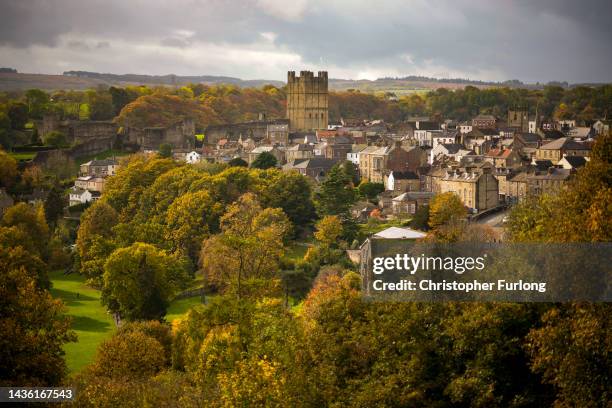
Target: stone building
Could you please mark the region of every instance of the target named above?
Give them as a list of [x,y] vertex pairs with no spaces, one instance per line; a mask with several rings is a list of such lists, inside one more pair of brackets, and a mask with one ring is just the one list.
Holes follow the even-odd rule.
[[288,71],[287,96],[287,117],[289,120],[290,131],[299,131],[321,129],[327,129],[328,123],[328,75],[326,71],[318,71],[316,78],[313,73],[309,71],[301,71],[300,76],[296,76],[294,71]]
[[522,132],[524,133],[529,132],[529,115],[527,107],[516,107],[508,110],[508,116],[507,127],[516,129],[518,132]]
[[590,154],[590,149],[587,144],[574,141],[570,137],[565,137],[554,140],[539,147],[536,152],[535,158],[538,160],[550,160],[553,164],[557,164],[564,156],[579,156],[588,157]]
[[372,182],[383,183],[385,177],[390,171],[399,172],[403,172],[407,171],[416,172],[427,163],[427,153],[420,147],[414,147],[407,149],[401,146],[401,142],[397,142],[392,146],[368,146],[359,153],[359,168],[362,179]]
[[446,171],[446,175],[439,180],[439,193],[452,192],[458,196],[466,207],[467,207],[473,212],[481,212],[499,205],[499,184],[497,180],[489,169],[483,169],[470,171],[466,169],[455,169]]
[[286,161],[289,162],[300,159],[308,159],[314,157],[313,146],[308,144],[297,144],[287,148],[285,152],[286,156]]

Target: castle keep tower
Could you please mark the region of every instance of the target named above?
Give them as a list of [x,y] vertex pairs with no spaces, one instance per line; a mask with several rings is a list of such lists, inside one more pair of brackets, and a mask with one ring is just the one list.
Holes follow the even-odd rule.
[[300,131],[322,129],[327,129],[328,121],[328,75],[326,71],[318,71],[316,78],[312,72],[308,71],[301,71],[298,78],[293,70],[288,72],[287,93],[287,117],[289,120],[290,131]]

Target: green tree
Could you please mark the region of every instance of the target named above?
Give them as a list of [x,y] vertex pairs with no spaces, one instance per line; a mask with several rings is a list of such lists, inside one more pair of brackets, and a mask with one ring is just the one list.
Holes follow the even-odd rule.
[[66,137],[62,132],[58,131],[53,131],[46,133],[43,139],[43,142],[47,145],[55,147],[63,147],[67,145],[67,141]]
[[411,227],[424,231],[429,230],[429,205],[420,205],[417,209],[410,223]]
[[341,219],[337,216],[326,216],[316,223],[316,228],[317,230],[314,234],[315,238],[323,245],[329,248],[337,246],[340,238],[342,236],[343,230]]
[[371,201],[375,200],[379,194],[385,190],[384,184],[380,183],[375,183],[363,181],[359,184],[358,189],[360,196]]
[[44,203],[44,207],[46,219],[48,223],[54,225],[63,213],[64,208],[67,204],[61,187],[57,184],[52,187],[47,196]]
[[314,204],[312,198],[312,193],[311,182],[304,176],[296,172],[286,172],[274,170],[269,170],[269,183],[262,190],[260,195],[263,206],[274,208],[281,208],[296,228],[295,233],[311,224],[316,216]]
[[277,160],[275,156],[268,152],[261,152],[255,159],[251,164],[251,168],[265,169],[274,168],[277,164]]
[[172,156],[172,145],[168,143],[164,143],[159,146],[159,156],[163,158],[171,158]]
[[356,195],[352,180],[350,175],[346,173],[343,167],[339,165],[335,165],[330,171],[315,195],[316,199],[317,209],[320,216],[331,215],[348,216],[348,211],[356,199]]
[[195,262],[198,256],[202,242],[212,232],[216,232],[218,228],[219,219],[222,213],[223,208],[221,204],[213,200],[207,191],[200,191],[196,192],[189,192],[178,197],[170,206],[167,211],[166,226],[166,238],[170,240],[175,248],[181,250]]
[[25,92],[26,101],[28,108],[28,117],[35,119],[42,119],[43,115],[49,110],[50,104],[50,98],[48,94],[43,91],[39,89],[31,89]]
[[13,129],[20,130],[25,128],[25,126],[28,121],[28,107],[26,103],[20,102],[11,102],[8,107],[7,113],[10,120],[12,130]]
[[102,286],[102,282],[103,268],[107,258],[115,249],[113,229],[118,223],[118,216],[116,211],[110,206],[102,201],[97,201],[92,205],[82,214],[77,236],[76,243],[80,261],[80,271],[88,277],[96,286]]
[[102,293],[102,301],[107,307],[110,312],[119,314],[123,318],[130,321],[137,320],[158,320],[163,318],[172,297],[185,283],[187,279],[184,265],[179,259],[149,244],[135,243],[129,247],[116,249],[110,256],[104,265],[104,285]]
[[248,163],[246,161],[239,157],[235,157],[228,162],[228,165],[231,167],[248,167]]
[[114,114],[114,109],[111,95],[108,91],[102,90],[89,90],[87,93],[87,100],[89,108],[89,118],[92,120],[108,120],[113,118]]

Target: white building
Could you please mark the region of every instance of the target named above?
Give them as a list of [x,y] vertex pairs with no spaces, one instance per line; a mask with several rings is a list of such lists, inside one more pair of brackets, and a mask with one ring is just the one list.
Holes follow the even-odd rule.
[[92,201],[92,193],[88,190],[82,189],[75,186],[70,189],[69,196],[69,205],[71,206],[79,204],[83,204]]
[[201,161],[201,154],[200,154],[195,151],[190,151],[192,152],[187,153],[185,157],[185,161],[188,163],[192,164],[197,163]]
[[359,153],[367,147],[367,145],[353,145],[352,148],[351,152],[347,152],[347,160],[354,164],[357,167],[359,167]]

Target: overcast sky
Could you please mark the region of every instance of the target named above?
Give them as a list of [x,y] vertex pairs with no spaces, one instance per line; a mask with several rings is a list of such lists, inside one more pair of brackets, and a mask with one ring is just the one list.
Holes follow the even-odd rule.
[[558,80],[573,82],[612,82],[612,0],[606,0],[212,0],[0,0],[0,66],[16,67],[20,72],[57,74],[67,70],[83,70],[114,73],[201,75],[226,75],[249,79],[286,79],[286,70],[327,70],[333,78],[373,79],[385,76],[423,75],[437,77],[457,77],[487,80],[519,79],[528,82]]

